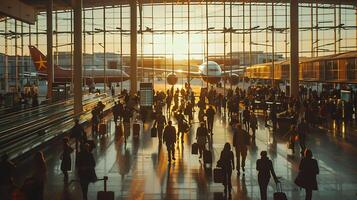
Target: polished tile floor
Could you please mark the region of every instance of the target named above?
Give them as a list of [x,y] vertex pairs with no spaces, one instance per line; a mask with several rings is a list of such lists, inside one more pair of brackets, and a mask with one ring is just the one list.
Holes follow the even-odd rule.
[[[151,139],[150,134],[151,122],[141,127],[142,131],[139,139],[135,140],[131,137],[126,145],[119,139],[115,137],[115,124],[110,120],[109,127],[111,134],[106,138],[98,139],[97,147],[94,151],[97,163],[96,170],[98,177],[109,176],[108,190],[115,192],[115,199],[220,199],[224,188],[221,184],[212,183],[212,169],[206,167],[199,160],[197,155],[191,155],[191,145],[194,141],[196,128],[199,123],[194,123],[189,134],[185,135],[184,144],[176,144],[176,161],[169,166],[167,160],[167,151],[165,145],[160,146],[157,138]],[[316,129],[308,137],[307,142],[319,164],[320,170],[318,177],[319,191],[314,191],[313,200],[342,200],[357,199],[357,147],[344,139],[328,132]],[[272,159],[277,176],[282,177],[283,189],[289,199],[294,200],[304,199],[304,191],[295,186],[293,182],[297,174],[300,157],[297,152],[295,156],[286,147],[286,140],[284,136],[274,135],[261,121],[257,134],[256,143],[250,146],[247,158],[245,176],[238,176],[233,172],[232,179],[233,188],[232,199],[260,199],[255,164],[261,150],[268,150],[268,156]],[[66,187],[63,183],[63,176],[60,170],[60,158],[61,146],[59,142],[48,146],[44,149],[49,171],[49,175],[44,199],[81,199],[80,185],[75,182]],[[225,142],[232,142],[232,136],[231,129],[223,117],[216,117],[213,139],[214,164],[216,162]],[[28,160],[19,165],[19,172],[16,180],[20,185],[25,177],[29,175],[31,162]],[[103,182],[97,182],[89,185],[89,199],[96,199],[97,191],[103,190]],[[272,180],[268,189],[269,200],[273,198],[273,194],[276,188]],[[74,170],[70,174],[70,179],[76,179]],[[71,160],[75,159],[74,153]]]

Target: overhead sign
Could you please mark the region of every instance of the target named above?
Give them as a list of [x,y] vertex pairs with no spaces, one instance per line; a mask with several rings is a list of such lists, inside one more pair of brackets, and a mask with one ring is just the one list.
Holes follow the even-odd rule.
[[153,104],[153,84],[151,83],[140,83],[140,106],[149,107],[151,107]]

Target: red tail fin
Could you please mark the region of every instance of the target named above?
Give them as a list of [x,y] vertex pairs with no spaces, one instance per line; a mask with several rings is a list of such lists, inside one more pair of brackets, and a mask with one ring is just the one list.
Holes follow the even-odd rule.
[[46,56],[43,55],[35,46],[29,45],[29,48],[32,59],[37,71],[44,74],[47,74],[47,61]]

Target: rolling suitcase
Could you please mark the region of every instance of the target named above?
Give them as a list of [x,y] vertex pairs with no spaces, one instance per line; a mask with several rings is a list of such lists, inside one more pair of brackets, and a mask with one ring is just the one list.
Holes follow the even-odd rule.
[[105,123],[101,123],[99,126],[99,134],[102,135],[106,135],[107,131],[107,125]]
[[204,150],[203,155],[203,159],[204,163],[212,163],[212,155],[211,151],[207,150]]
[[214,182],[217,183],[223,183],[224,179],[223,181],[224,177],[223,170],[222,168],[216,168],[213,170]]
[[191,153],[195,155],[199,154],[198,153],[198,144],[197,143],[193,143],[192,146]]
[[101,180],[104,180],[104,191],[99,191],[97,194],[97,200],[114,200],[114,192],[112,191],[107,191],[107,182],[108,178],[107,176],[103,176],[105,177]]
[[139,137],[140,131],[140,125],[136,120],[133,124],[133,137],[137,137],[135,138]]
[[286,195],[282,190],[282,186],[280,182],[278,182],[277,185],[277,190],[274,194],[273,196],[274,200],[287,200],[287,196]]
[[158,132],[156,127],[152,127],[151,130],[151,137],[157,137],[157,132]]

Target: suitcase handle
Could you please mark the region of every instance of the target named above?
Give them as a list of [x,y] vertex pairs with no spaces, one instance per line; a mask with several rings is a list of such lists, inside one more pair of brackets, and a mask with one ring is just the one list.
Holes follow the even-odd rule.
[[97,179],[97,181],[99,181],[103,180],[104,182],[104,192],[108,191],[107,190],[107,184],[108,176],[105,176],[101,179]]
[[[283,192],[282,187],[282,185],[280,181],[279,180],[276,184],[277,191],[279,192]],[[280,191],[279,189],[280,187]]]

